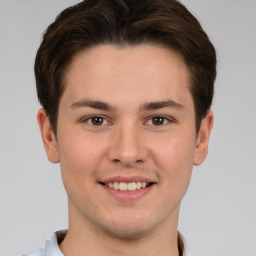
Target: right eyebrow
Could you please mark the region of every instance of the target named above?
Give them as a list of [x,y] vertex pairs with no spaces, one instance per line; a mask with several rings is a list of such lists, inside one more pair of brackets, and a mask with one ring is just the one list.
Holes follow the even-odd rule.
[[106,103],[101,101],[97,101],[85,99],[78,101],[74,103],[70,106],[73,109],[75,109],[83,107],[88,107],[97,109],[102,110],[113,110],[113,107]]

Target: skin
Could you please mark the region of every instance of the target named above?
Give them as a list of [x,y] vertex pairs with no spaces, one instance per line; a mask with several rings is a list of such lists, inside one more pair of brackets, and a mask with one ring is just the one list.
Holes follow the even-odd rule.
[[[57,127],[57,139],[54,134],[45,111],[41,108],[38,113],[38,119],[45,148],[49,160],[54,163],[60,162],[63,181],[68,195],[69,215],[69,232],[59,247],[65,255],[156,255],[161,247],[161,255],[178,256],[177,229],[180,203],[188,187],[193,166],[201,164],[207,155],[208,144],[214,116],[210,110],[203,120],[198,135],[195,129],[195,116],[193,100],[189,90],[190,82],[187,68],[181,56],[175,52],[161,47],[146,45],[119,47],[108,45],[102,45],[85,50],[74,57],[66,73],[64,92],[60,100]],[[140,176],[150,179],[154,184],[148,193],[136,200],[130,201],[118,200],[108,193],[99,182],[114,176],[130,177]],[[101,119],[90,118],[96,115]]]

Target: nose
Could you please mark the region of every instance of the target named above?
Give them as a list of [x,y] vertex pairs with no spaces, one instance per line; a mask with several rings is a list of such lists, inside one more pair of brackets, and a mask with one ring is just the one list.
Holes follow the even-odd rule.
[[145,162],[147,158],[147,151],[143,137],[143,132],[135,125],[123,125],[114,129],[109,147],[108,157],[110,161],[116,164],[119,164],[126,167],[132,167],[135,165],[141,164]]

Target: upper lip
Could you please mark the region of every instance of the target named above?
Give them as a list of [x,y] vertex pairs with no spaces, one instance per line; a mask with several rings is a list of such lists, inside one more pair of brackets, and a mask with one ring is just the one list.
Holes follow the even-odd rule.
[[104,183],[122,182],[128,183],[135,182],[142,182],[153,183],[154,181],[148,178],[140,176],[114,176],[110,177],[99,182]]

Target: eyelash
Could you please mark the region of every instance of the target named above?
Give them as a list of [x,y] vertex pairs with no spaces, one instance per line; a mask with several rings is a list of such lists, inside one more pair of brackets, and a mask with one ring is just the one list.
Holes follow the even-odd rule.
[[[97,115],[93,115],[95,116],[90,116],[85,119],[82,120],[83,123],[87,123],[92,126],[97,127],[105,126],[106,125],[111,123],[103,116]],[[92,123],[93,119],[98,119],[96,118],[104,120],[102,121],[107,123],[104,124],[98,125],[96,125]]]
[[[150,122],[151,120],[151,124],[149,125],[158,126],[163,126],[168,124],[174,122],[171,118],[164,116],[160,115],[156,115],[151,117],[150,118],[146,123]],[[161,119],[162,119],[164,123],[163,124],[155,125],[153,124],[153,120],[154,118]]]
[[[99,115],[93,115],[95,116],[90,116],[85,119],[82,120],[83,123],[87,123],[92,126],[95,127],[101,127],[106,125],[110,125],[111,124],[107,119],[106,117]],[[160,127],[174,122],[174,120],[168,117],[160,115],[154,115],[156,116],[151,116],[145,123],[145,124],[155,126],[159,126]],[[94,124],[93,123],[93,119],[102,119],[103,123],[98,125]],[[160,123],[159,125],[155,124],[155,125],[153,124],[153,120],[154,118],[157,119],[162,119],[160,120],[164,122],[162,124]],[[151,124],[148,123],[151,122]]]

